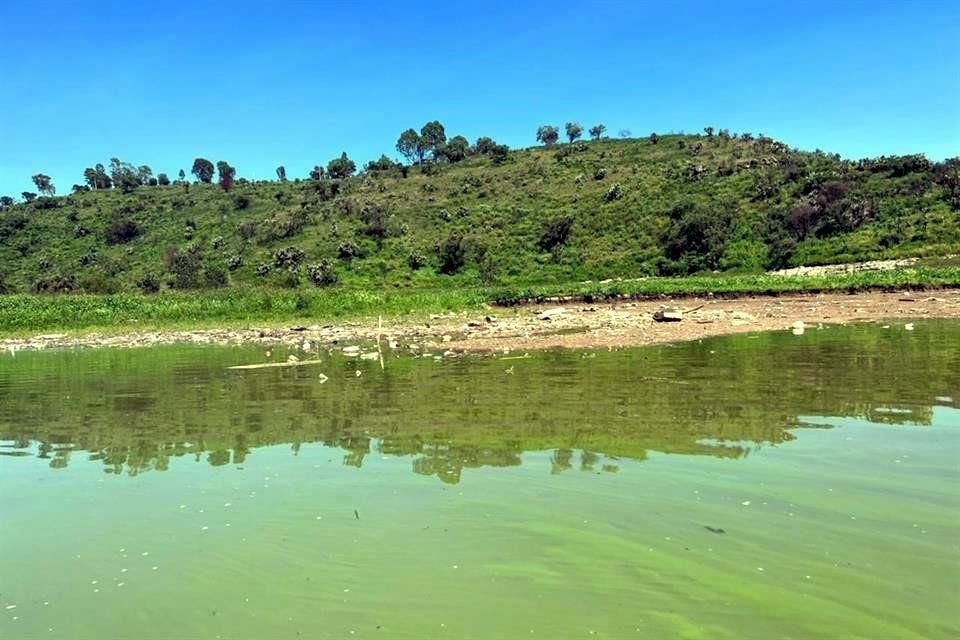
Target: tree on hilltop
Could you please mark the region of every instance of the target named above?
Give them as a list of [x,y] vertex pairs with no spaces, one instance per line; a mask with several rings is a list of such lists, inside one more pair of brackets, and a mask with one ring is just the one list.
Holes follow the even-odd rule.
[[579,123],[575,122],[567,122],[565,126],[565,131],[568,138],[571,143],[578,139],[582,136],[583,131],[583,127]]
[[357,168],[355,164],[347,155],[344,151],[340,157],[329,162],[327,168],[327,172],[331,178],[338,179],[347,178],[354,174]]
[[590,128],[589,133],[592,139],[597,140],[601,139],[606,130],[606,126],[602,124],[598,124]]
[[536,137],[537,141],[541,142],[546,146],[551,146],[556,143],[559,138],[559,133],[556,127],[549,125],[543,125],[538,128]]
[[211,183],[214,173],[214,166],[212,162],[204,158],[196,158],[193,163],[192,172],[200,182],[207,183]]
[[44,174],[36,174],[31,177],[39,192],[49,196],[55,195],[55,188],[50,177]]
[[224,192],[229,192],[234,186],[236,170],[225,161],[217,161],[217,169],[219,176],[218,182]]

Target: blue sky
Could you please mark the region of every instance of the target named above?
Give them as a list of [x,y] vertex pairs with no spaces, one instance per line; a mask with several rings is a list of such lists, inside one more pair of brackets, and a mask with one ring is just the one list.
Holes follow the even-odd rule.
[[242,176],[267,179],[281,163],[292,178],[346,150],[359,164],[393,150],[399,131],[438,118],[450,134],[489,135],[514,147],[533,144],[537,125],[573,120],[641,133],[700,130],[706,125],[769,135],[803,149],[820,148],[849,157],[922,152],[936,160],[960,154],[960,2],[822,2],[600,2],[448,2],[218,2],[214,3],[64,2],[0,2],[0,195],[33,190],[29,176],[40,171],[52,176],[60,194],[81,181],[83,168],[116,157],[174,175],[198,156],[231,162]]

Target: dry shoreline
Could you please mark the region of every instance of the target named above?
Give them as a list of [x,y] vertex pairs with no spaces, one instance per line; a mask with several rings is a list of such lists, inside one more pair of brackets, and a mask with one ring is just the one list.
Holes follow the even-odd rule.
[[[384,346],[415,351],[468,352],[514,351],[553,348],[588,348],[625,347],[694,340],[725,334],[784,329],[822,324],[842,324],[871,321],[885,321],[902,326],[911,321],[932,318],[960,318],[960,288],[927,292],[792,294],[770,297],[746,296],[739,298],[702,297],[588,304],[534,305],[453,313],[422,319],[384,319],[381,331],[377,319],[324,325],[252,327],[248,328],[40,335],[28,338],[0,339],[0,352],[55,348],[134,347],[178,343],[230,345],[251,344],[302,346],[305,340],[316,346],[347,345],[372,342],[381,334]],[[654,322],[653,313],[666,308],[684,311],[680,322]]]

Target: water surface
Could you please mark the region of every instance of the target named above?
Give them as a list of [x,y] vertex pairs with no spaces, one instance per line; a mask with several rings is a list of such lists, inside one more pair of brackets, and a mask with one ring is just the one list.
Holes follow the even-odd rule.
[[628,638],[951,638],[960,635],[960,409],[960,324],[924,322],[908,333],[900,324],[755,335],[613,352],[548,352],[521,359],[387,359],[384,372],[377,363],[322,355],[322,365],[290,369],[230,370],[229,366],[267,360],[262,349],[196,347],[32,353],[0,356],[0,551],[0,637],[5,638]]

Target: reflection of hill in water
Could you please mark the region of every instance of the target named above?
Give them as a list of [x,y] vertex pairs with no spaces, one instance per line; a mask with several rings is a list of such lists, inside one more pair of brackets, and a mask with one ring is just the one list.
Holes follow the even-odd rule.
[[[456,483],[463,468],[520,465],[523,451],[552,450],[552,469],[616,470],[616,458],[644,459],[649,451],[739,458],[756,445],[792,440],[799,415],[853,416],[894,424],[930,424],[932,398],[960,388],[960,325],[926,324],[913,334],[870,327],[831,329],[798,337],[787,334],[731,337],[702,343],[607,353],[548,353],[512,362],[514,374],[504,373],[508,363],[484,358],[441,364],[426,360],[388,359],[387,369],[367,368],[364,376],[355,377],[356,363],[334,359],[318,368],[226,371],[228,365],[260,359],[260,351],[185,347],[138,350],[19,354],[15,359],[5,357],[0,368],[0,439],[15,442],[0,453],[17,454],[38,442],[38,453],[54,468],[64,468],[79,450],[114,473],[165,470],[172,456],[192,455],[213,465],[240,464],[258,446],[317,442],[344,450],[344,464],[359,466],[370,452],[413,456],[413,471]],[[316,380],[321,370],[332,378],[324,385]]]

